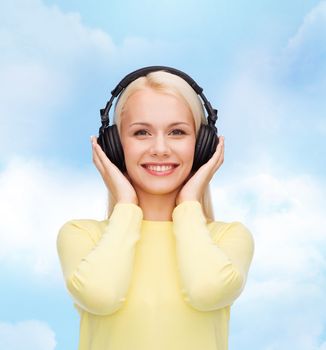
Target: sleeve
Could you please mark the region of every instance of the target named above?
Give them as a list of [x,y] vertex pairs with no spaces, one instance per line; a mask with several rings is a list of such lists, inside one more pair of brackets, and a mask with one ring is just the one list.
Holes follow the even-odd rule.
[[92,237],[89,225],[83,225],[83,220],[69,221],[62,226],[57,237],[57,249],[66,285],[77,306],[91,313],[99,315],[108,315],[119,309],[125,301],[132,274],[136,243],[140,237],[140,231],[143,214],[140,207],[131,203],[117,203],[101,237],[96,243]]
[[175,208],[172,215],[174,232],[176,239],[176,247],[178,266],[184,299],[188,303],[197,310],[204,311],[212,311],[232,304],[236,298],[240,295],[244,287],[254,251],[254,242],[251,233],[244,225],[239,222],[234,222],[223,226],[223,232],[218,233],[219,239],[213,239],[208,228],[205,217],[202,211],[201,204],[197,201],[184,201]]

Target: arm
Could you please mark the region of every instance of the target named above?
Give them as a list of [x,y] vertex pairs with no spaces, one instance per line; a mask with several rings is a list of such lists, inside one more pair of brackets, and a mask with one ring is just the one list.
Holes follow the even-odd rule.
[[212,238],[202,211],[201,204],[197,201],[184,201],[177,206],[173,212],[174,231],[176,239],[176,246],[180,277],[183,288],[184,300],[195,308],[201,311],[210,311],[224,307],[233,303],[243,290],[254,251],[254,242],[251,234],[245,226],[238,222],[227,224],[222,228],[223,232],[220,232]]
[[57,248],[67,288],[78,306],[91,313],[102,315],[110,314],[119,309],[125,300],[131,277],[136,243],[140,237],[140,229],[143,214],[140,207],[131,203],[118,203],[114,208],[108,224],[105,229],[100,239],[96,242],[89,231],[93,229],[85,224],[86,220],[69,221],[62,226],[59,232],[57,240]]

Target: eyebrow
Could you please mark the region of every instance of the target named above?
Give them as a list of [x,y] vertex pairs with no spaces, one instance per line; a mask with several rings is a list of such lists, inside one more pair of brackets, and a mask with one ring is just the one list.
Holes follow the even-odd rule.
[[[135,122],[137,123],[133,123],[130,125],[128,126],[131,127],[136,125],[149,126],[147,127],[153,126],[149,123],[141,122]],[[191,125],[185,122],[175,122],[168,125],[168,127],[170,127],[178,125],[184,125],[189,126]]]

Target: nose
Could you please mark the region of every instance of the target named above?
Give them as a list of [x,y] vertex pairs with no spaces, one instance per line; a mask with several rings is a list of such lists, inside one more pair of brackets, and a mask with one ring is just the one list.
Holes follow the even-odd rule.
[[170,155],[171,151],[170,147],[169,142],[165,136],[163,135],[158,135],[154,138],[153,139],[150,151],[151,155],[160,156],[166,156]]

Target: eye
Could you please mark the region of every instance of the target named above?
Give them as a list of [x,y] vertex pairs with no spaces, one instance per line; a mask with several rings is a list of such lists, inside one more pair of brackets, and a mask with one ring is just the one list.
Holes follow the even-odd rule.
[[140,129],[142,130],[139,130],[135,132],[134,131],[134,136],[145,136],[148,131],[144,129]]
[[181,129],[175,129],[170,132],[174,134],[172,135],[182,135],[186,134],[185,131],[184,131]]

